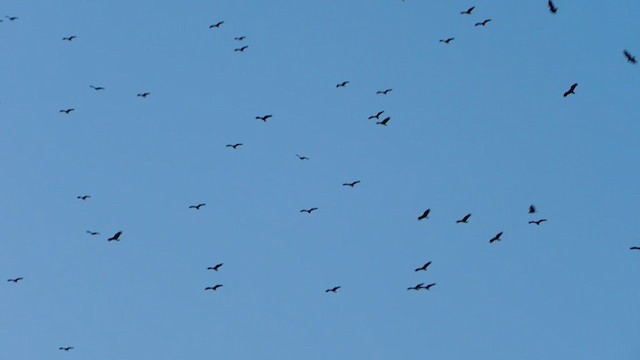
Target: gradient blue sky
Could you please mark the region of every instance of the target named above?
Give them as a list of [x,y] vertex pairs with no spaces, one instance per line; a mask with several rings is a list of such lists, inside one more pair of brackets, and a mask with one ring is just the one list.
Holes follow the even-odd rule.
[[[639,359],[640,253],[628,249],[640,244],[638,152],[640,67],[625,62],[623,48],[640,56],[639,2],[628,0],[611,2],[557,0],[558,15],[549,14],[545,0],[528,1],[361,0],[327,1],[2,0],[0,15],[16,15],[19,20],[0,22],[0,188],[0,274],[6,278],[23,276],[25,281],[0,285],[0,359],[414,359]],[[387,127],[377,126],[366,117],[383,109],[392,118]],[[431,291],[409,292],[405,289],[420,282],[437,282]],[[247,36],[245,53],[234,52],[240,35]],[[124,232],[119,244],[105,240],[119,229]],[[561,97],[573,82],[579,83],[575,96]],[[471,211],[470,224],[458,225],[454,220]],[[415,220],[427,207],[433,210],[428,221]],[[434,261],[427,272],[412,271],[428,260]],[[203,289],[218,282],[225,286],[214,294]],[[204,270],[220,261],[225,264],[219,273]],[[485,18],[494,19],[484,29],[472,26]],[[504,231],[503,242],[487,243],[499,231]],[[526,222],[542,217],[550,220],[539,227]],[[208,203],[198,212],[187,207],[199,201]],[[324,294],[325,288],[342,285],[338,294]],[[530,217],[526,208],[535,203],[540,213]],[[254,119],[263,114],[274,114],[267,124]],[[224,146],[237,141],[246,145],[235,151]],[[363,182],[352,189],[340,185],[356,179]],[[308,207],[320,208],[309,216],[298,211]],[[458,14],[475,4],[473,16]],[[338,90],[334,85],[347,79],[351,84]],[[144,100],[135,95],[146,90],[153,94]],[[75,346],[69,354],[56,349],[61,346]],[[94,196],[85,202],[75,198],[84,193]],[[448,47],[437,40],[456,37]],[[67,116],[57,111],[65,108],[77,109]],[[374,92],[394,88],[386,97]],[[219,30],[207,26],[224,20]],[[107,87],[96,93],[88,85]],[[73,43],[60,38],[76,34]],[[102,232],[91,238],[85,230]]]

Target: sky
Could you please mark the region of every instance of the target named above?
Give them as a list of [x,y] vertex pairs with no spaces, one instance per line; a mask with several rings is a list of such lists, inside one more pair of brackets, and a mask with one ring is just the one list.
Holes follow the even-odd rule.
[[[4,0],[0,5],[0,167],[0,273],[5,279],[24,277],[17,283],[0,281],[0,358],[5,359],[328,359],[639,359],[640,252],[628,249],[640,245],[638,152],[640,67],[625,61],[623,48],[640,57],[639,2],[628,0],[609,2],[557,0],[558,14],[551,15],[544,0],[510,1],[406,0],[280,1],[240,0],[154,1]],[[367,117],[382,110],[392,119],[383,127]],[[417,283],[437,283],[431,290],[406,291]],[[562,97],[572,83],[578,83],[574,96]],[[107,241],[116,231],[123,231],[120,241]],[[416,221],[425,209],[432,209],[428,219]],[[468,225],[454,222],[471,212]],[[413,270],[432,260],[427,272]],[[205,269],[224,262],[218,273]],[[254,117],[273,114],[266,123]],[[341,184],[361,180],[353,189]],[[547,218],[539,227],[527,222]],[[437,40],[456,37],[448,46]],[[471,16],[459,13],[475,5]],[[502,241],[488,243],[500,231]],[[491,18],[484,28],[473,24]],[[223,283],[216,292],[203,289]],[[299,211],[317,206],[311,215]],[[198,211],[188,206],[206,202]],[[324,290],[341,285],[336,294]],[[539,212],[527,213],[533,203]],[[392,88],[386,96],[375,92]],[[225,145],[243,143],[235,150]]]

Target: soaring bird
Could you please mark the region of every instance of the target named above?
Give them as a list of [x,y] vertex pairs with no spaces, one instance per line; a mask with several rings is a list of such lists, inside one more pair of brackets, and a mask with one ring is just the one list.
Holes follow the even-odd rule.
[[453,36],[452,38],[442,39],[439,40],[439,42],[447,44],[449,44],[455,39]]
[[58,112],[63,113],[70,114],[72,112],[76,110],[73,108],[69,108],[67,109],[62,109]]
[[235,144],[227,144],[226,147],[230,147],[234,149],[237,149],[238,147],[244,145],[241,143],[237,143]]
[[351,82],[348,81],[344,81],[336,85],[336,88],[341,87],[347,87],[345,86]]
[[640,250],[640,247],[636,246],[632,246],[634,247],[630,247],[630,250]]
[[341,185],[345,186],[348,186],[353,187],[357,184],[361,182],[362,181],[357,180],[359,181],[354,181],[350,183],[344,183]]
[[380,111],[375,115],[369,116],[368,120],[373,119],[379,119],[380,115],[381,115],[385,112],[384,111]]
[[539,219],[541,220],[534,221],[530,221],[527,223],[531,224],[534,224],[539,225],[543,222],[547,221],[547,219]]
[[578,83],[573,83],[575,84],[571,85],[570,89],[565,92],[563,96],[566,97],[569,95],[574,94],[575,94],[575,90],[578,85]]
[[138,93],[137,96],[138,97],[140,97],[145,98],[151,94],[150,92],[146,92],[142,93]]
[[74,347],[59,347],[59,350],[67,351],[68,352],[70,350],[74,349]]
[[269,115],[259,116],[254,117],[259,120],[263,120],[261,121],[265,122],[270,118],[274,116],[270,114]]
[[234,37],[234,40],[238,41],[242,41],[246,39],[246,36],[241,36],[239,37]]
[[71,41],[76,38],[78,37],[74,35],[67,37],[63,37],[62,40],[67,41]]
[[501,237],[503,233],[504,232],[500,232],[496,234],[493,238],[488,241],[491,243],[492,243],[496,241],[501,241]]
[[309,160],[309,158],[305,156],[302,156],[298,154],[295,155],[301,160]]
[[235,48],[234,51],[235,52],[244,52],[248,47],[248,45],[244,45],[246,46],[243,46],[239,48]]
[[113,236],[108,239],[108,241],[119,241],[120,236],[122,235],[122,231],[118,231],[118,232],[113,235]]
[[14,21],[18,19],[18,17],[14,16],[5,16],[8,20],[13,21]]
[[423,288],[424,283],[420,283],[416,285],[417,286],[407,288],[407,290],[415,290],[417,291]]
[[424,211],[417,219],[420,221],[420,220],[427,219],[430,212],[430,209],[428,209]]
[[300,213],[306,212],[306,213],[310,214],[314,211],[319,209],[316,207],[315,207],[308,209],[304,209],[300,210]]
[[432,287],[436,285],[436,283],[432,283],[428,285],[423,287],[426,290],[430,290],[431,288]]
[[220,28],[220,27],[224,22],[225,21],[221,21],[215,24],[210,25],[209,27],[210,29],[215,28]]
[[386,118],[379,122],[376,122],[376,124],[384,126],[387,126],[387,124],[391,118],[390,117],[386,117]]
[[637,62],[636,58],[629,52],[625,49],[623,52],[624,55],[629,63],[634,64],[638,63]]
[[223,265],[223,263],[220,263],[212,267],[208,267],[207,270],[210,270],[219,271],[220,267],[224,266]]
[[91,198],[91,196],[89,195],[85,195],[81,196],[77,196],[77,199],[86,200],[89,198]]
[[189,208],[190,209],[194,208],[192,209],[200,210],[201,207],[206,205],[206,203],[200,203],[196,205],[190,205]]
[[530,205],[529,208],[529,214],[533,214],[536,213],[537,210],[536,209],[535,205]]
[[466,215],[461,219],[456,221],[456,223],[468,223],[469,218],[471,217],[471,213],[470,213]]
[[555,5],[552,0],[548,0],[548,3],[549,11],[553,14],[557,13],[558,9]]
[[90,85],[91,88],[97,91],[105,90],[105,88],[100,86],[96,86]]
[[390,89],[388,89],[381,91],[377,91],[376,94],[379,94],[386,95],[394,89],[388,88]]
[[98,232],[90,231],[88,230],[85,232],[93,236],[100,235],[100,233]]
[[223,287],[223,285],[221,284],[216,284],[216,285],[211,287],[207,287],[206,286],[205,291],[207,290],[211,290],[215,291],[219,288]]
[[426,271],[429,266],[430,266],[432,262],[430,261],[429,261],[426,263],[421,267],[415,269],[414,271],[417,272],[422,271]]
[[23,280],[23,277],[17,277],[19,278],[12,279],[8,279],[7,282],[11,282],[18,283],[18,281]]
[[492,19],[487,19],[481,22],[476,23],[475,26],[475,27],[480,26],[486,26],[487,24],[488,23],[492,21]]
[[473,11],[475,8],[475,6],[473,6],[471,7],[465,11],[461,11],[460,14],[467,15],[471,15]]
[[325,290],[325,294],[326,293],[330,292],[337,293],[337,290],[341,288],[341,286],[335,286],[335,287]]

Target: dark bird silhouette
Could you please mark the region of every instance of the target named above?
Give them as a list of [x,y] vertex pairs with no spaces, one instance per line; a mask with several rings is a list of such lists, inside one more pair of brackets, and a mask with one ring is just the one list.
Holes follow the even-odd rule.
[[426,290],[430,290],[434,285],[435,287],[436,283],[432,283],[428,285],[423,287]]
[[629,52],[625,49],[623,52],[624,55],[629,63],[634,64],[638,63],[637,62],[636,58]]
[[529,214],[533,214],[536,213],[537,210],[536,209],[535,205],[530,205],[529,208]]
[[386,117],[386,118],[379,122],[376,122],[376,124],[384,126],[387,126],[387,124],[390,120],[391,119],[390,117]]
[[549,0],[548,3],[549,11],[553,14],[557,13],[558,9],[555,5],[552,0]]
[[256,116],[255,118],[259,120],[263,120],[261,121],[266,122],[268,119],[273,117],[273,115],[267,115],[263,116]]
[[5,16],[8,20],[13,21],[14,21],[18,19],[18,17],[14,16]]
[[427,219],[430,212],[430,209],[428,209],[424,211],[417,219],[420,221],[420,220]]
[[344,183],[341,185],[345,186],[348,186],[353,187],[357,184],[361,182],[362,181],[357,180],[359,181],[354,181],[350,183]]
[[630,247],[630,250],[640,250],[640,247],[636,246],[632,246],[634,247]]
[[336,85],[336,88],[343,87],[347,87],[345,86],[351,82],[348,81],[343,81],[343,82]]
[[78,37],[74,35],[73,36],[65,37],[62,38],[62,40],[67,41],[71,41],[76,38]]
[[574,94],[575,94],[575,90],[578,85],[578,83],[573,83],[575,84],[571,85],[570,89],[565,92],[563,96],[566,97],[569,95]]
[[220,267],[224,266],[223,265],[223,263],[220,263],[212,267],[208,267],[207,270],[210,270],[219,271]]
[[439,42],[447,44],[449,44],[455,39],[453,36],[452,38],[442,39],[439,40]]
[[369,116],[368,120],[373,119],[379,119],[380,115],[381,115],[385,112],[384,111],[380,111],[375,115]]
[[298,154],[295,155],[301,160],[309,160],[309,158],[305,156],[302,156]]
[[221,21],[215,24],[210,25],[209,27],[210,29],[215,28],[220,28],[220,27],[224,22],[225,21]]
[[97,91],[105,90],[105,88],[100,86],[96,86],[90,85],[91,88]]
[[122,231],[118,231],[118,232],[113,235],[113,236],[108,239],[108,241],[119,241],[120,236],[122,235]]
[[234,149],[237,149],[238,147],[244,145],[241,143],[237,143],[235,144],[227,144],[226,147],[230,147]]
[[341,288],[341,286],[335,286],[335,287],[325,290],[325,294],[326,293],[330,292],[337,293],[337,290]]
[[67,351],[67,352],[75,348],[73,347],[59,347],[59,350]]
[[420,283],[416,285],[417,286],[407,288],[407,290],[415,290],[417,291],[423,288],[424,283]]
[[234,49],[234,52],[244,52],[248,47],[248,45],[244,45],[246,46],[243,46],[239,48]]
[[81,196],[77,196],[77,199],[86,200],[89,198],[91,198],[91,196],[89,195],[85,195]]
[[223,287],[223,285],[221,284],[216,284],[216,285],[211,287],[207,287],[206,286],[205,291],[207,290],[211,290],[215,291],[219,288]]
[[98,232],[91,231],[87,231],[85,232],[93,236],[100,235],[100,233]]
[[491,243],[492,243],[496,241],[501,241],[501,237],[503,233],[504,232],[500,232],[496,234],[493,238],[488,241]]
[[19,278],[12,279],[8,279],[7,282],[10,282],[19,283],[17,282],[23,280],[23,277],[17,277]]
[[238,41],[242,41],[246,39],[246,36],[241,36],[239,37],[234,37],[234,40]]
[[534,224],[539,225],[543,222],[547,221],[547,219],[539,219],[541,220],[533,221],[529,221],[529,224]]
[[190,209],[194,208],[192,209],[200,210],[201,207],[206,205],[206,203],[200,203],[196,205],[190,205],[189,208]]
[[74,108],[70,108],[68,109],[63,109],[58,112],[63,113],[69,114],[74,111],[76,110]]
[[488,23],[492,21],[492,19],[487,19],[481,22],[479,22],[474,25],[475,27],[480,26],[486,26],[487,24]]
[[300,213],[306,212],[306,213],[310,214],[314,211],[319,209],[316,207],[315,207],[308,209],[304,209],[300,210]]
[[473,11],[475,8],[475,6],[473,6],[471,7],[465,11],[461,11],[460,14],[467,15],[471,15]]
[[381,91],[377,91],[376,94],[379,94],[386,95],[394,89],[388,88],[390,89],[388,89]]
[[415,269],[414,271],[417,272],[422,271],[426,271],[429,266],[430,266],[432,262],[430,261],[429,261],[426,263],[421,267]]
[[142,93],[138,93],[137,96],[138,97],[146,98],[147,97],[152,93],[149,92],[146,92]]
[[469,218],[471,217],[471,213],[470,213],[466,215],[461,219],[456,221],[456,223],[468,223]]

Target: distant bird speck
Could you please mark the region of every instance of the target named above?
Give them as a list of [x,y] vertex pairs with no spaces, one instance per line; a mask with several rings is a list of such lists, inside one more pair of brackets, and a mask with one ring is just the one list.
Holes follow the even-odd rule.
[[238,147],[244,145],[241,143],[237,143],[235,144],[227,144],[226,147],[231,147],[229,148],[237,149]]
[[342,87],[346,87],[348,83],[349,84],[350,82],[348,81],[344,81],[336,85],[336,88]]
[[499,233],[498,232],[495,236],[488,241],[491,243],[498,241],[501,241],[501,237],[503,233],[504,232],[500,232]]
[[77,196],[77,199],[84,200],[86,200],[92,197],[89,195],[83,195],[81,196]]
[[246,36],[241,36],[239,37],[234,37],[234,40],[238,41],[242,41],[246,39]]
[[142,93],[138,93],[137,96],[138,97],[146,98],[147,97],[152,93],[149,92],[146,92]]
[[6,281],[9,282],[17,283],[22,280],[23,280],[23,277],[17,277],[19,278],[9,279]]
[[578,85],[578,83],[575,83],[571,85],[570,89],[565,92],[563,96],[563,97],[567,97],[568,95],[575,94],[575,90]]
[[234,51],[235,52],[244,52],[248,47],[248,45],[244,45],[246,46],[243,46],[239,48],[235,48]]
[[549,0],[548,3],[549,10],[552,14],[556,14],[558,10],[558,9],[555,5],[552,0]]
[[429,209],[425,210],[418,218],[417,217],[418,221],[425,219],[427,219],[429,215],[431,210]]
[[438,41],[445,44],[449,44],[454,40],[456,39],[453,37],[445,39],[441,39]]
[[105,88],[100,86],[96,86],[90,85],[90,88],[95,89],[93,90],[100,91],[105,90]]
[[325,293],[330,293],[328,292],[337,293],[337,291],[342,287],[340,286],[335,286],[335,287],[328,289],[325,290]]
[[428,267],[432,264],[432,261],[428,261],[428,262],[424,264],[424,265],[420,267],[415,269],[414,271],[417,272],[422,271],[426,271]]
[[355,185],[360,183],[359,179],[358,181],[354,181],[349,183],[344,183],[341,185],[345,186],[348,186],[353,188]]
[[470,213],[466,215],[461,219],[456,221],[456,223],[468,223],[469,218],[471,217],[471,213]]
[[394,89],[388,88],[390,89],[386,89],[382,91],[377,91],[376,94],[379,94],[386,95]]
[[190,204],[189,209],[193,209],[200,210],[200,208],[206,205],[206,203],[200,203],[196,205],[191,205]]
[[75,39],[76,38],[78,37],[74,35],[67,37],[63,37],[62,40],[66,41],[70,41],[69,42]]
[[527,223],[532,224],[540,225],[542,222],[546,222],[548,220],[546,219],[539,219],[541,220],[534,221],[530,221]]
[[624,55],[628,62],[632,64],[637,64],[637,62],[636,57],[631,54],[630,52],[625,49],[623,52]]
[[218,291],[216,290],[220,288],[224,286],[222,284],[218,284],[216,285],[211,287],[207,287],[206,286],[205,291],[207,290]]
[[255,118],[262,121],[266,123],[268,119],[273,117],[274,116],[270,114],[268,115],[260,116],[256,116]]
[[386,117],[386,118],[379,122],[376,122],[376,124],[384,126],[387,126],[387,124],[390,120],[391,119],[390,117]]
[[69,108],[67,109],[62,109],[58,111],[61,113],[70,114],[72,112],[76,110],[73,108]]
[[118,231],[118,232],[113,235],[113,236],[108,239],[108,241],[119,241],[120,239],[121,234],[122,236],[122,231]]
[[372,115],[368,118],[369,120],[374,119],[379,119],[379,117],[386,111],[379,111],[376,115]]
[[318,210],[318,208],[316,207],[315,207],[308,209],[304,209],[300,210],[300,213],[306,213],[310,214],[314,211]]
[[482,26],[484,27],[485,26],[490,22],[493,20],[491,19],[487,19],[481,22],[479,22],[474,25],[475,27]]
[[535,205],[530,205],[529,208],[528,214],[529,212],[529,214],[533,214],[536,213],[537,209],[536,209]]
[[100,233],[99,232],[91,231],[87,230],[86,233],[91,235],[93,236],[100,235]]
[[75,348],[73,347],[59,347],[59,350],[66,351],[68,352],[69,351]]
[[298,154],[295,155],[301,160],[308,160],[311,158],[304,156],[302,156]]
[[220,27],[224,22],[225,21],[221,21],[219,22],[218,22],[209,26],[210,29],[215,28],[220,28]]
[[208,267],[207,270],[210,270],[219,271],[219,270],[223,265],[223,263],[220,263],[212,267]]
[[461,11],[460,14],[467,15],[471,15],[472,13],[475,8],[475,6],[473,6],[464,11]]

